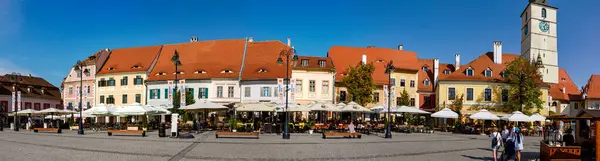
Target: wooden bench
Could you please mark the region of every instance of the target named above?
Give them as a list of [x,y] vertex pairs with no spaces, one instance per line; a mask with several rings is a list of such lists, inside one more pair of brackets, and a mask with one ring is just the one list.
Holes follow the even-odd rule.
[[62,133],[62,129],[58,128],[34,128],[34,132],[36,133],[40,131],[56,131],[58,133]]
[[215,133],[216,138],[217,138],[225,136],[229,136],[248,137],[256,137],[254,138],[259,139],[259,132],[233,132],[223,131],[219,131]]
[[139,134],[137,135],[141,134],[143,138],[144,137],[146,136],[146,132],[142,130],[108,130],[108,132],[107,130],[108,136],[112,136],[113,133],[128,134]]
[[325,132],[322,134],[322,138],[325,139],[328,137],[344,137],[353,138],[355,137],[360,139],[361,137],[361,133],[357,133],[343,132]]

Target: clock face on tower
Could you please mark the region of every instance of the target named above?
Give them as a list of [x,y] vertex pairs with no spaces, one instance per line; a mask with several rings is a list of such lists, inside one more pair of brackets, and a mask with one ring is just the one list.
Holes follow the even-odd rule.
[[542,32],[548,32],[549,28],[549,24],[547,22],[543,21],[542,21],[539,23],[539,27]]

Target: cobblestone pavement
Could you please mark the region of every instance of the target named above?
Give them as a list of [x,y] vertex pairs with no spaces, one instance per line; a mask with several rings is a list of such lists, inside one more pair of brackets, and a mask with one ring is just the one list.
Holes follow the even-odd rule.
[[[486,136],[474,135],[464,135],[443,133],[429,134],[408,134],[394,133],[393,139],[385,139],[378,135],[363,135],[362,139],[322,139],[319,134],[292,134],[291,140],[283,140],[280,135],[261,135],[259,139],[227,138],[216,139],[213,131],[202,134],[196,134],[194,139],[184,139],[158,138],[156,132],[150,133],[148,137],[134,136],[107,136],[105,132],[94,132],[86,131],[86,135],[80,136],[74,131],[66,131],[62,134],[46,133],[36,133],[25,131],[16,132],[12,131],[1,131],[0,136],[0,160],[14,161],[25,160],[130,160],[156,160],[160,161],[183,160],[187,161],[196,160],[360,160],[429,161],[491,160],[490,141]],[[524,160],[538,157],[540,137],[525,137],[525,143]]]

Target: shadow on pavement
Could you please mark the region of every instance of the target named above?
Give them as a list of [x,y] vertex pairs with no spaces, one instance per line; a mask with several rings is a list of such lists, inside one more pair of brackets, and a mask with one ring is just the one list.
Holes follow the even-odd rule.
[[494,159],[491,157],[477,157],[466,155],[462,155],[463,157],[468,158],[470,159],[468,160],[482,160],[489,161]]

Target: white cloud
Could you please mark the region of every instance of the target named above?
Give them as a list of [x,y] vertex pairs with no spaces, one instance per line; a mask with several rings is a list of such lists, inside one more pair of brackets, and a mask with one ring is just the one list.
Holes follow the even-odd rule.
[[0,58],[0,75],[9,74],[14,72],[19,73],[22,75],[26,75],[31,74],[35,76],[37,76],[36,74],[31,71],[31,70],[16,63],[14,63],[14,62],[4,58]]

